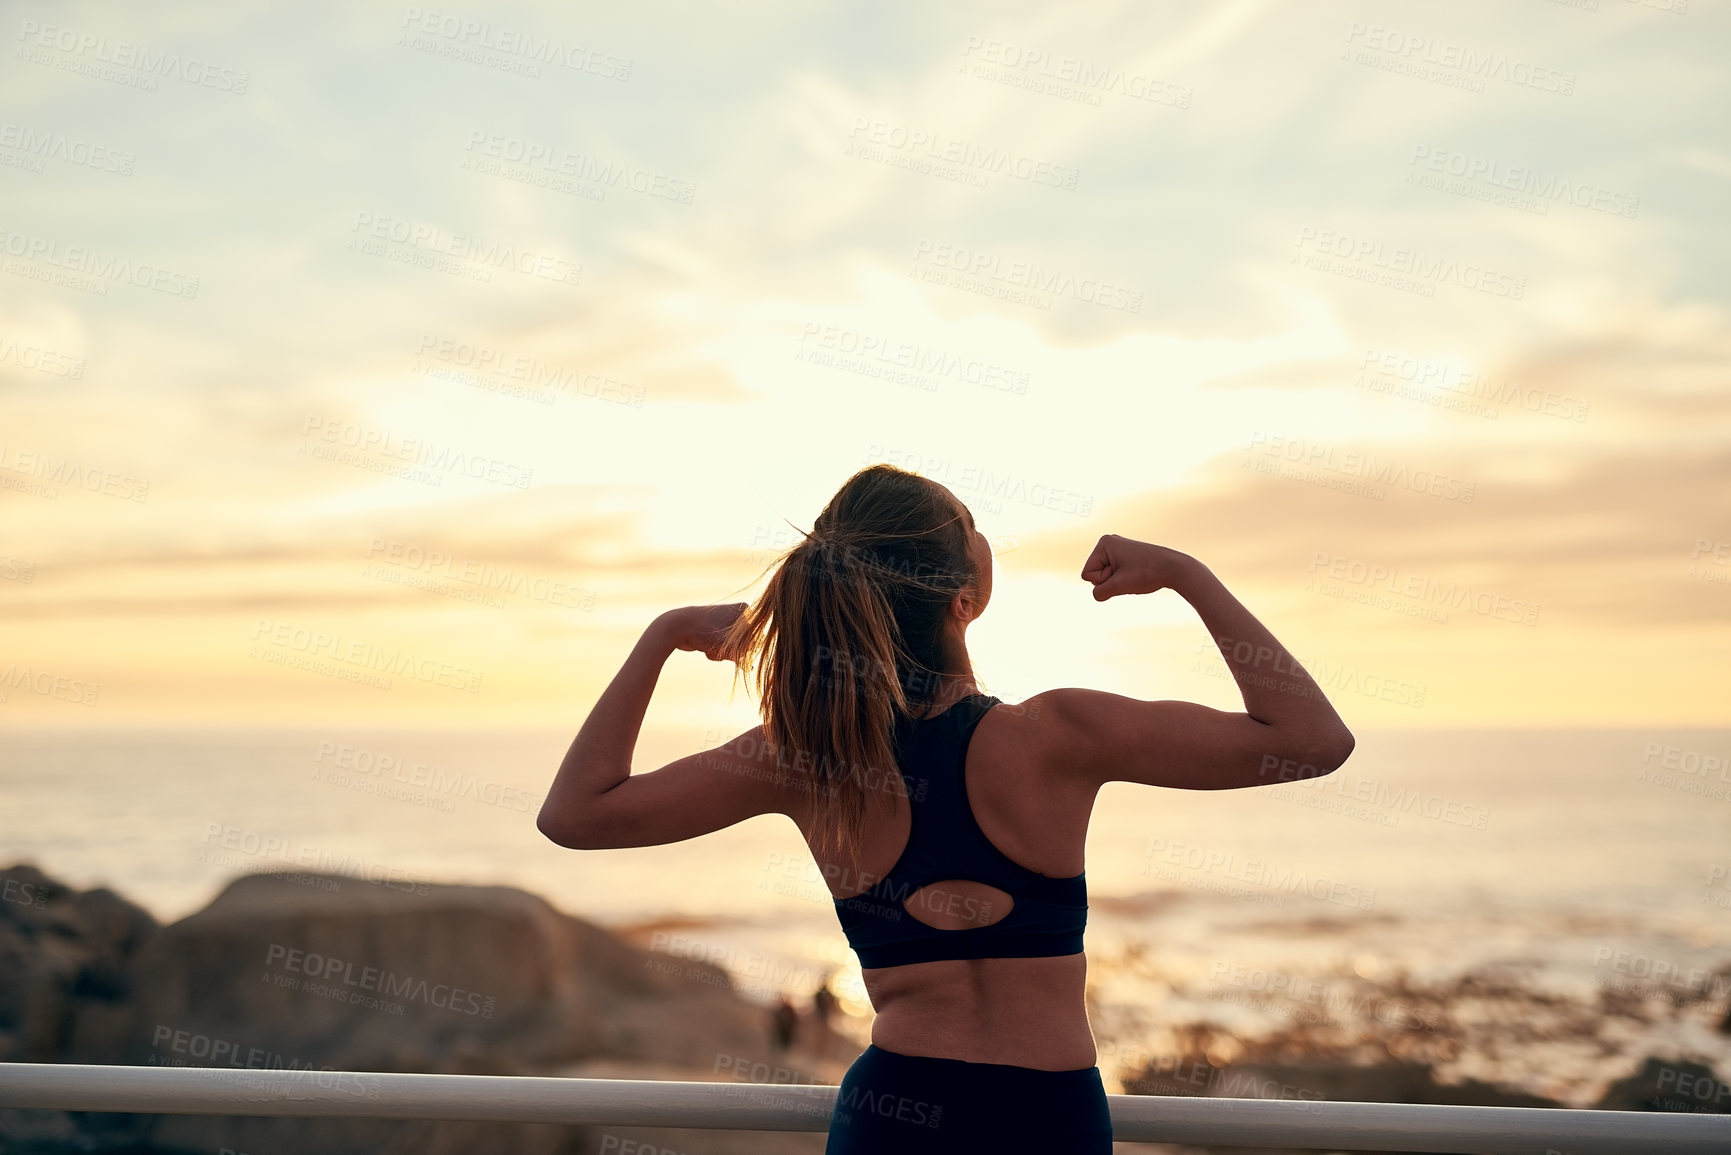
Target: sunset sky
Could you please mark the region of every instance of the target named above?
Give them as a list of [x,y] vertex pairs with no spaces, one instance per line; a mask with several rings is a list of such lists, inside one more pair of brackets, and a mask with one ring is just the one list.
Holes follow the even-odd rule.
[[[1102,533],[1158,542],[1201,557],[1309,668],[1350,724],[1368,727],[1731,725],[1731,91],[1724,6],[1672,0],[1274,4],[1220,4],[584,6],[4,4],[0,97],[0,726],[253,725],[576,726],[652,617],[671,606],[749,600],[761,572],[857,468],[887,460],[949,484],[995,544],[995,595],[969,640],[985,688],[1011,702],[1062,684],[1240,707],[1196,616],[1171,592],[1096,605],[1078,571]],[[650,726],[751,725],[753,704],[725,667],[679,653],[664,673]]]

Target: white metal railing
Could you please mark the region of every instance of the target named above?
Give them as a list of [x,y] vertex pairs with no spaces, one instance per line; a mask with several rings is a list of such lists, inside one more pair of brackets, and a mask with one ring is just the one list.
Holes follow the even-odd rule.
[[[838,1089],[831,1086],[257,1069],[0,1063],[0,1107],[185,1115],[330,1116],[817,1132],[827,1130]],[[1292,1146],[1347,1151],[1411,1151],[1501,1155],[1629,1155],[1633,1152],[1663,1152],[1667,1155],[1724,1155],[1731,1150],[1731,1116],[1721,1115],[1344,1102],[1108,1095],[1116,1140],[1225,1146]]]

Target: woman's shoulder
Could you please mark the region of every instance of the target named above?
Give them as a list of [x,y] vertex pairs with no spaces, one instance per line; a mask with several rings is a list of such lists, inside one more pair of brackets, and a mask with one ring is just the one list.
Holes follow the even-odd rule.
[[1094,692],[1080,689],[1066,687],[1047,690],[1033,695],[1019,702],[1014,702],[991,696],[993,714],[1008,719],[1014,719],[1031,733],[1038,731],[1050,731],[1075,723],[1078,697]]
[[1115,694],[1081,687],[1059,687],[1040,692],[1020,702],[1002,702],[992,708],[994,734],[1006,746],[1015,748],[1025,760],[1045,771],[1065,775],[1097,776],[1103,763],[1112,757],[1117,735],[1129,728],[1143,726],[1151,703]]
[[1062,688],[1042,692],[1020,701],[1008,701],[994,696],[987,696],[988,706],[984,716],[990,720],[989,731],[997,740],[1023,754],[1036,756],[1039,761],[1049,760],[1046,756],[1071,740],[1067,691]]

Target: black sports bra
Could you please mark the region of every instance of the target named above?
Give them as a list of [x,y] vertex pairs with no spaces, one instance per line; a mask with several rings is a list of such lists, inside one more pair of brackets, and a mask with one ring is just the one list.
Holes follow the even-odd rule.
[[[963,698],[938,715],[922,719],[902,718],[895,730],[895,750],[911,808],[909,840],[897,863],[869,891],[833,902],[845,934],[865,969],[949,959],[1064,956],[1082,953],[1087,911],[1085,872],[1070,878],[1052,878],[1017,864],[991,843],[979,826],[967,801],[964,773],[967,745],[981,717],[1001,700],[981,693]],[[946,931],[919,921],[902,905],[907,898],[932,882],[974,880],[1003,890],[1014,898],[1010,914],[986,925]]]

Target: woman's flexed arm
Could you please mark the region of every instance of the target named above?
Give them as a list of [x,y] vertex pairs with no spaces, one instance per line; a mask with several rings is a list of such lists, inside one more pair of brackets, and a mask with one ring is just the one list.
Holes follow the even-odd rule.
[[698,836],[774,808],[780,797],[766,782],[759,743],[749,742],[748,759],[733,753],[737,740],[713,751],[699,753],[650,773],[632,776],[631,761],[648,706],[665,661],[677,650],[701,651],[713,661],[730,660],[722,647],[728,628],[746,606],[737,604],[686,607],[663,614],[648,627],[583,724],[561,765],[537,819],[538,829],[551,840],[574,849],[650,845]]
[[1352,734],[1316,683],[1269,631],[1199,560],[1175,550],[1115,535],[1102,536],[1080,575],[1094,585],[1094,600],[1171,588],[1193,606],[1219,647],[1246,704],[1244,713],[1225,712],[1183,701],[1148,702],[1092,690],[1064,689],[1047,692],[1057,718],[1054,755],[1096,780],[1124,780],[1191,789],[1221,789],[1267,784],[1331,772],[1348,758],[1355,744]]
[[1241,692],[1248,714],[1259,723],[1350,736],[1344,723],[1315,682],[1267,628],[1224,585],[1205,564],[1194,557],[1169,548],[1109,534],[1101,539],[1081,575],[1095,584],[1094,597],[1098,602],[1126,593],[1146,593],[1170,587],[1193,607],[1214,639]]

